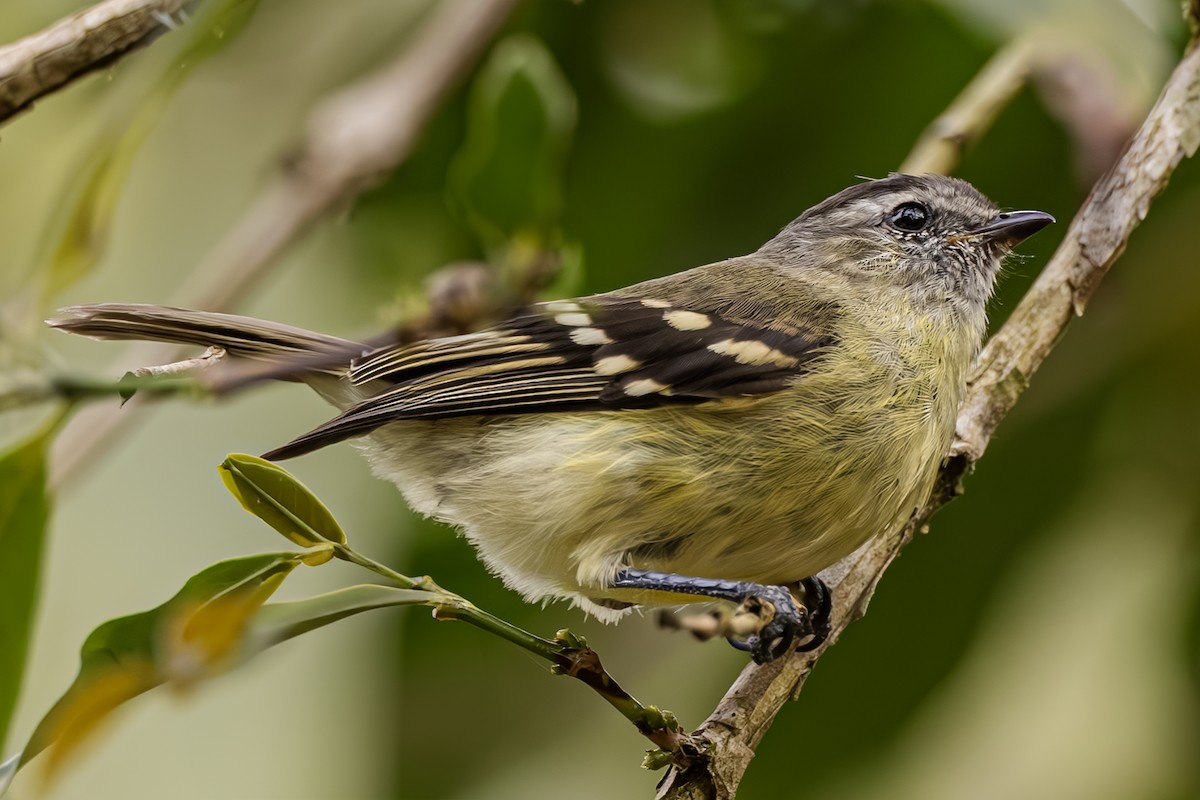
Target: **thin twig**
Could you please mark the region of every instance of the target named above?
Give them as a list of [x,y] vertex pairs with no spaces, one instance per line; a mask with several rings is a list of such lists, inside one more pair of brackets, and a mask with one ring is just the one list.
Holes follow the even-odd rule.
[[166,32],[175,28],[180,15],[196,4],[199,0],[106,0],[60,20],[44,30],[0,48],[0,124],[31,106],[37,100],[96,70],[104,68],[130,52],[147,45]]
[[[310,115],[307,136],[282,174],[252,202],[249,209],[193,272],[193,280],[179,290],[177,304],[207,310],[224,310],[248,293],[311,223],[345,204],[406,159],[441,99],[457,84],[511,11],[517,0],[446,0],[435,5],[430,17],[404,53],[375,72],[326,98]],[[78,474],[119,432],[131,417],[117,408],[96,406],[82,411],[57,437],[52,450],[50,483],[57,488]],[[176,359],[177,347],[138,342],[128,348],[121,361],[127,369]]]
[[784,703],[797,695],[818,659],[850,622],[861,616],[884,571],[901,549],[934,512],[958,493],[958,481],[982,455],[997,425],[1011,409],[1072,318],[1080,313],[1177,165],[1200,147],[1200,37],[1195,33],[1200,16],[1200,0],[1191,3],[1193,38],[1152,110],[1115,166],[1099,181],[1072,222],[1059,249],[1021,303],[980,355],[958,423],[959,439],[932,498],[901,530],[876,538],[840,564],[829,575],[834,597],[833,632],[823,647],[762,666],[748,665],[712,714],[691,737],[696,748],[712,757],[674,766],[661,785],[660,798],[732,798],[758,744]]
[[[48,376],[40,375],[31,380],[6,387],[0,394],[0,413],[56,401],[72,404],[99,399],[117,399],[124,403],[135,396],[153,398],[187,395],[194,398],[212,395],[207,386],[182,370],[173,372],[137,375],[129,372],[119,381],[96,380],[72,375]],[[182,363],[166,367],[183,366]]]
[[428,592],[430,597],[424,604],[433,608],[435,619],[461,621],[511,643],[549,662],[556,673],[578,680],[595,692],[634,725],[641,734],[663,751],[676,751],[684,745],[684,735],[675,715],[652,706],[645,706],[625,690],[603,667],[598,654],[582,639],[565,630],[559,631],[553,639],[544,639],[480,608],[462,596],[444,589],[428,576],[408,577],[358,552],[346,542],[329,540],[310,528],[307,533],[310,541],[324,541],[334,548],[335,557],[372,571],[406,589]]

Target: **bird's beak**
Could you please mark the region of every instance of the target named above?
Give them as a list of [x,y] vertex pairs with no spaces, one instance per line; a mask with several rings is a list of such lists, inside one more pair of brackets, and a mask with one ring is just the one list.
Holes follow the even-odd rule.
[[1009,247],[1013,247],[1055,221],[1054,217],[1047,213],[1039,211],[1014,211],[1000,213],[989,222],[968,234],[972,239],[977,237]]

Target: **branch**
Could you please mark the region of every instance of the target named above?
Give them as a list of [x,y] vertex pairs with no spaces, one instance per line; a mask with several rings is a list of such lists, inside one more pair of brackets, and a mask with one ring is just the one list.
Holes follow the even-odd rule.
[[28,108],[37,100],[96,70],[107,66],[132,51],[148,45],[164,33],[178,27],[173,18],[196,4],[198,0],[107,0],[58,21],[44,30],[0,48],[0,124]]
[[1018,307],[980,355],[958,421],[958,439],[931,499],[901,530],[877,537],[824,575],[832,587],[834,604],[832,636],[821,648],[762,666],[748,665],[707,721],[691,736],[694,751],[712,753],[708,761],[680,761],[660,784],[660,798],[732,798],[761,738],[785,702],[798,694],[816,662],[852,620],[862,616],[876,585],[895,556],[936,511],[958,493],[958,481],[982,455],[997,426],[1015,404],[1033,374],[1058,341],[1071,319],[1083,312],[1084,307],[1180,161],[1200,148],[1200,39],[1196,26],[1200,19],[1200,0],[1191,0],[1192,40],[1155,105],[1118,162],[1097,184],[1071,224],[1060,247]]
[[[192,280],[179,290],[177,305],[212,310],[226,309],[248,292],[311,223],[343,206],[405,160],[437,106],[465,74],[512,9],[517,0],[446,0],[435,5],[430,17],[406,51],[375,72],[324,99],[310,114],[306,139],[286,161],[284,172],[253,201],[249,209],[194,271]],[[76,416],[54,442],[50,483],[57,488],[75,476],[129,423],[131,416],[114,407],[93,407]],[[122,361],[129,368],[176,360],[176,347],[140,342],[127,348]]]
[[1168,82],[1160,98],[1114,168],[1100,178],[1068,230],[1065,239],[1004,326],[991,339],[981,354],[958,424],[959,441],[953,452],[974,461],[981,457],[998,424],[1010,410],[1073,316],[1081,315],[1105,274],[1124,250],[1130,236],[1147,213],[1151,202],[1165,187],[1174,168],[1200,146],[1200,38],[1193,38],[1185,55]]
[[968,147],[976,141],[1027,82],[1035,65],[1035,50],[1032,40],[1026,36],[1012,40],[995,54],[944,112],[926,128],[899,169],[902,173],[917,174],[933,173],[950,174]]

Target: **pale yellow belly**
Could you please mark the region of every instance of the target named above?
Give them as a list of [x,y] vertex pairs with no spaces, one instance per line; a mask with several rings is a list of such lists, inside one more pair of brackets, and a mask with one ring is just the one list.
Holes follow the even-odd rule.
[[[367,448],[377,472],[397,483],[415,509],[462,529],[491,569],[530,600],[564,596],[603,616],[612,616],[587,600],[602,597],[629,602],[670,602],[676,598],[602,588],[619,569],[630,566],[701,577],[786,583],[816,574],[904,516],[925,496],[937,465],[927,454],[944,452],[950,434],[932,425],[890,430],[847,430],[805,408],[789,415],[787,397],[774,397],[672,411],[683,417],[672,419],[662,411],[543,415],[485,421],[470,419],[394,424],[376,432]],[[887,412],[858,428],[890,424]]]

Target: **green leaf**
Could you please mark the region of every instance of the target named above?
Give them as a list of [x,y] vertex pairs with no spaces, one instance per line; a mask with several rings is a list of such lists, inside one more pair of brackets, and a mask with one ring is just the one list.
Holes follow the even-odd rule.
[[466,140],[450,168],[450,196],[487,246],[498,247],[520,234],[536,236],[543,245],[556,244],[563,194],[563,174],[576,123],[576,100],[571,87],[547,48],[533,36],[517,33],[498,44],[476,78],[469,97]]
[[9,724],[19,697],[37,600],[45,533],[50,510],[50,502],[46,487],[46,444],[57,423],[57,418],[40,432],[0,457],[0,749],[4,745]]
[[[198,611],[187,615],[183,630],[205,616],[205,609],[220,609],[232,592],[252,587],[251,596],[261,595],[264,588],[273,589],[295,564],[295,557],[288,554],[267,554],[217,564],[193,578],[172,600],[154,610],[107,622],[90,635],[83,648],[81,672],[70,689],[43,720],[23,753],[0,764],[0,796],[20,768],[46,747],[57,742],[56,751],[68,750],[104,716],[125,701],[178,676],[171,674],[172,663],[180,658],[176,648],[162,644],[176,640],[168,629],[180,630],[180,609],[190,609],[199,600]],[[434,604],[441,596],[435,593],[365,583],[298,601],[258,606],[247,604],[253,613],[247,615],[221,672],[230,670],[279,643],[353,615],[384,607]],[[207,678],[219,673],[215,669],[195,677]]]
[[131,117],[111,127],[88,149],[88,162],[80,166],[58,205],[64,211],[49,234],[44,249],[45,273],[40,275],[42,299],[46,300],[89,273],[106,252],[118,203],[138,153],[168,107],[174,95],[194,69],[234,40],[251,18],[260,0],[220,0],[209,5],[207,11],[188,24],[189,38]]
[[[97,724],[119,705],[169,680],[187,683],[223,672],[238,662],[251,617],[294,568],[302,563],[304,553],[266,553],[220,562],[193,576],[174,597],[154,609],[104,622],[87,637],[81,649],[81,666],[74,682],[38,725],[16,764],[21,767],[49,746],[56,745],[47,768],[53,770]],[[0,792],[3,788],[3,774],[0,770]]]
[[[258,643],[258,649],[264,649],[278,643],[353,615],[378,608],[411,605],[431,605],[442,596],[433,592],[411,589],[405,589],[375,584],[362,584],[297,601],[270,604],[262,607],[251,622],[252,639]],[[253,652],[246,652],[247,658]]]
[[327,507],[303,484],[282,467],[259,457],[243,454],[231,454],[219,465],[218,470],[227,488],[248,512],[260,518],[295,544],[307,548],[332,542],[346,543],[345,534]]

